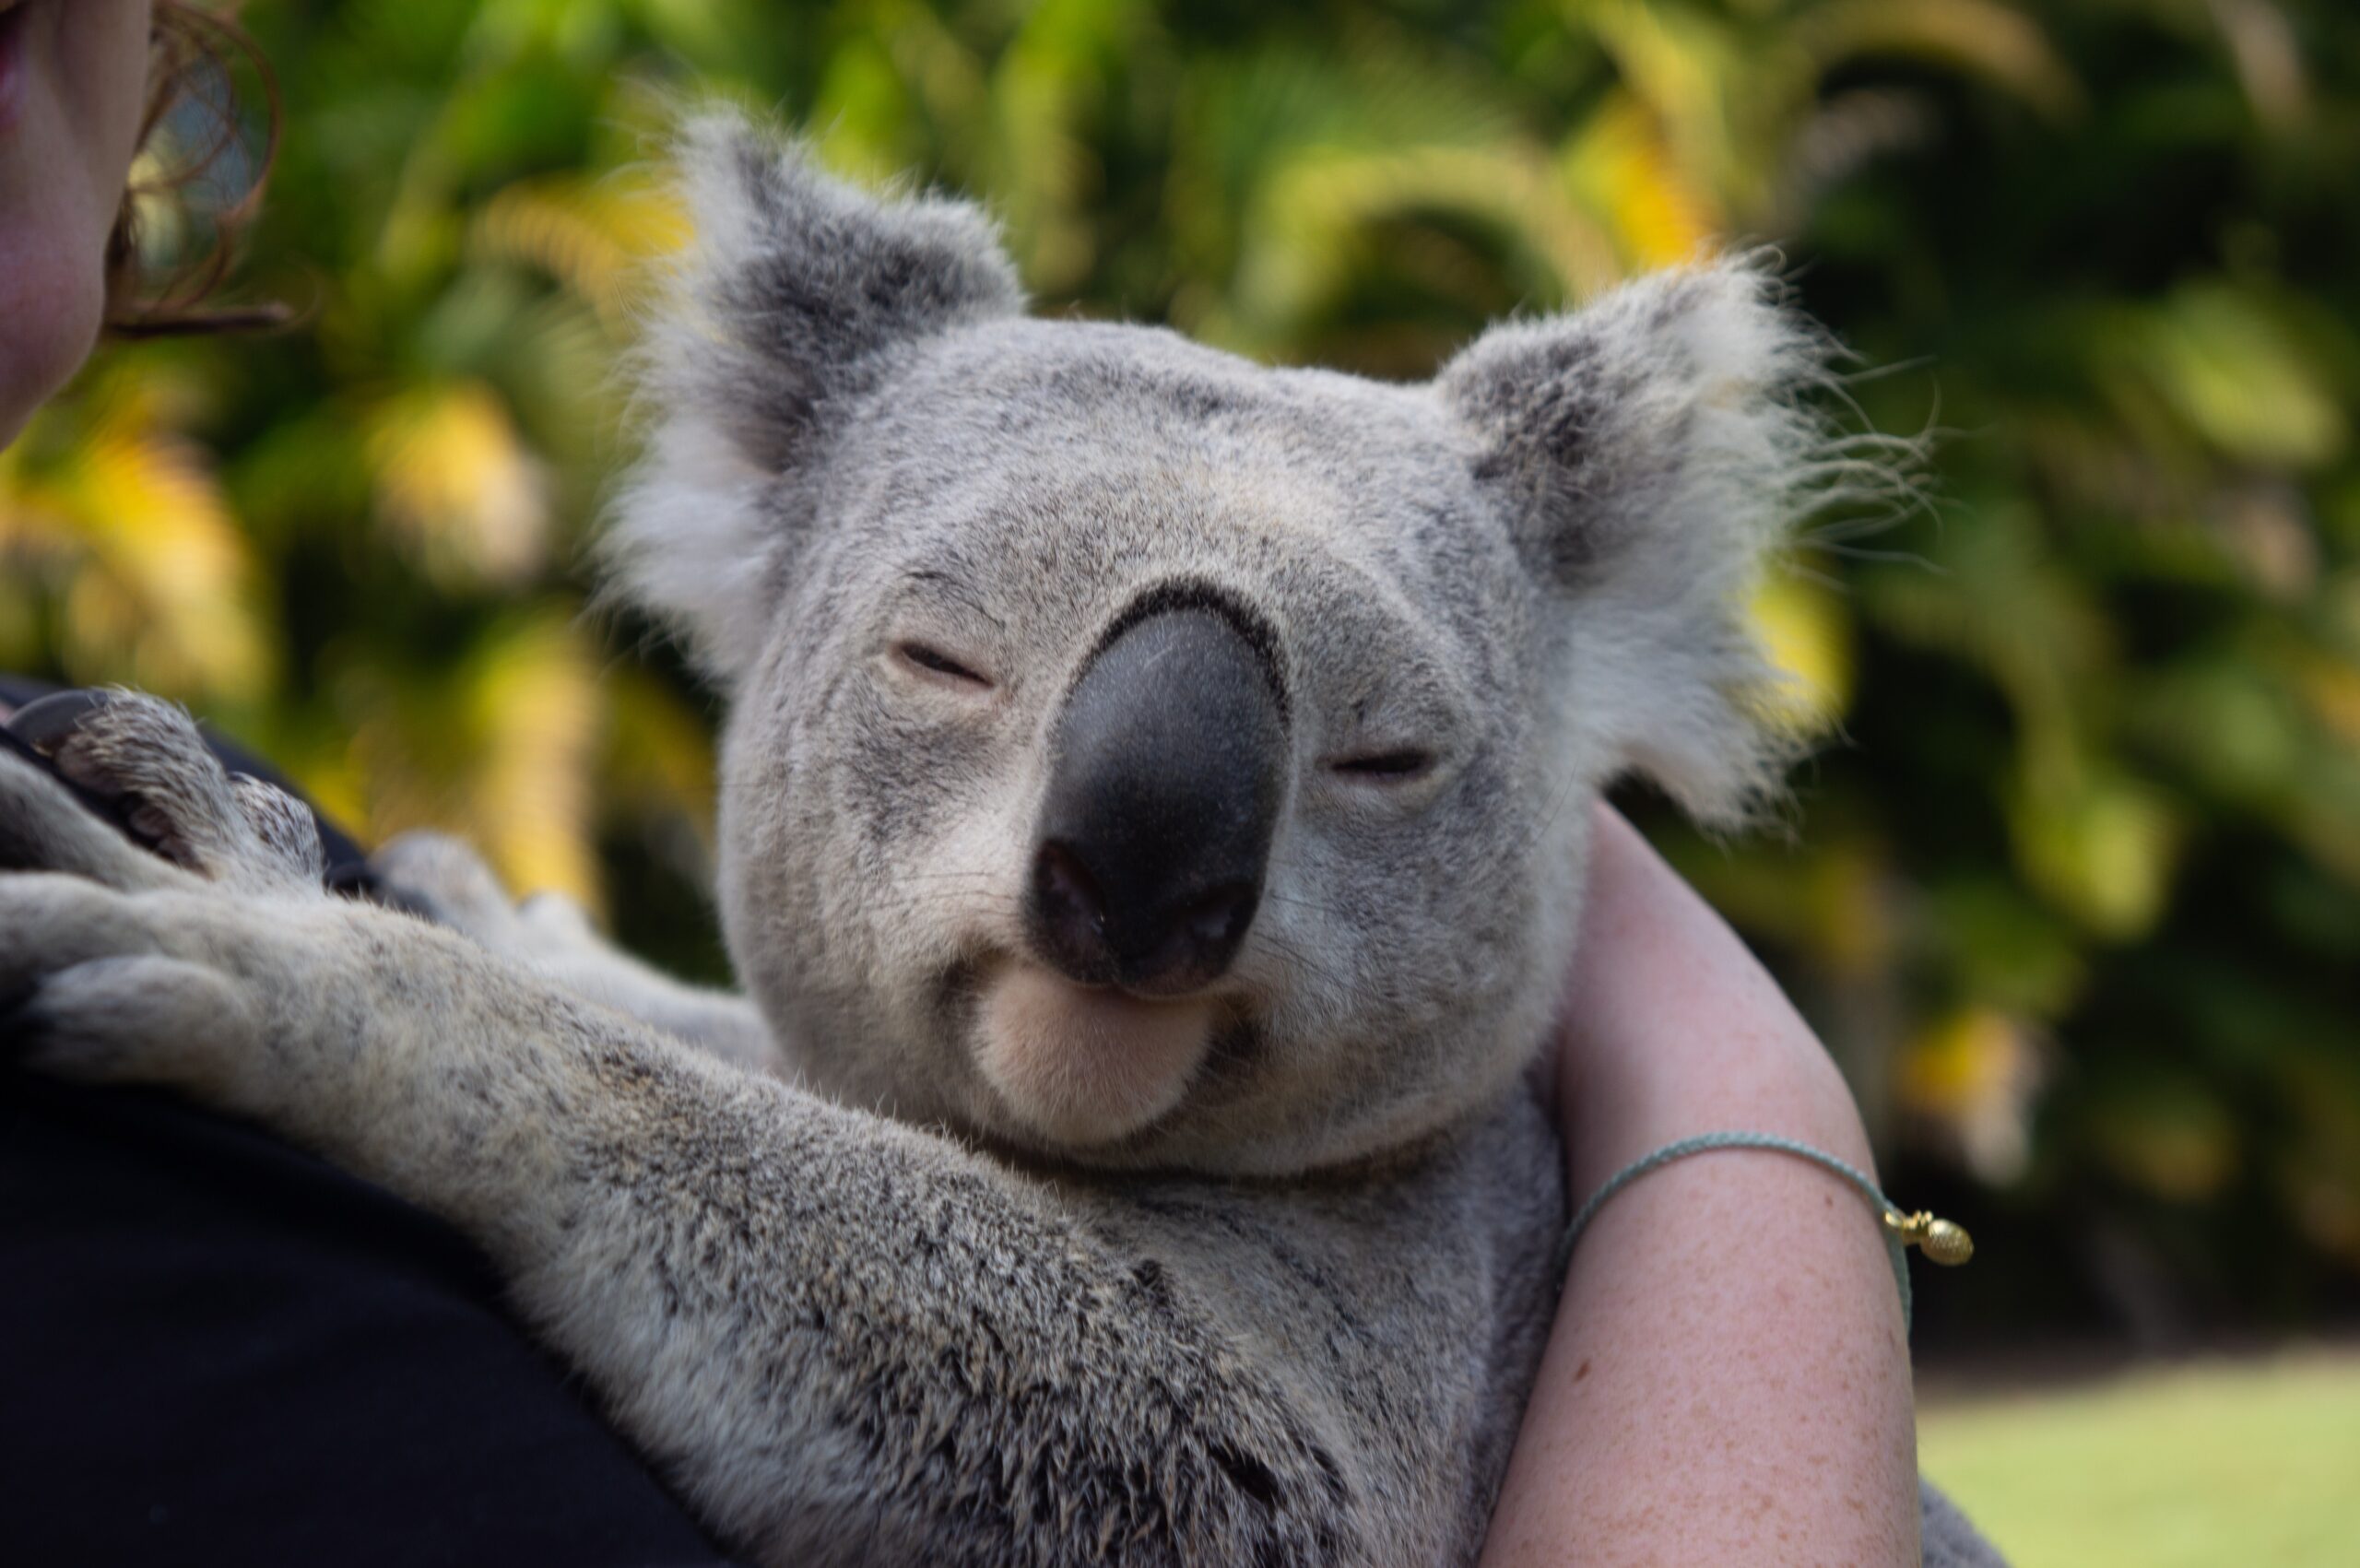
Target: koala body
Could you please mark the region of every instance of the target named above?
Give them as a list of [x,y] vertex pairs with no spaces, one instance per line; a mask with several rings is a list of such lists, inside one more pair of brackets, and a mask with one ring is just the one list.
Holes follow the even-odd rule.
[[172,865],[129,848],[41,774],[0,756],[0,865],[49,870],[0,878],[0,991],[24,991],[37,1066],[82,1078],[163,1084],[273,1126],[462,1226],[488,1250],[530,1322],[732,1547],[765,1562],[1428,1564],[1472,1560],[1553,1309],[1564,1164],[1531,1081],[1579,914],[1590,798],[1615,774],[1643,770],[1706,819],[1733,819],[1776,763],[1741,602],[1761,557],[1826,458],[1793,398],[1820,376],[1821,348],[1742,264],[1668,274],[1570,316],[1495,328],[1425,386],[1257,367],[1150,328],[1028,319],[1007,260],[973,208],[856,195],[744,125],[712,122],[684,147],[701,239],[652,335],[644,393],[655,426],[614,531],[618,582],[680,630],[731,700],[722,766],[720,907],[748,1000],[688,990],[607,951],[562,912],[513,911],[469,856],[433,841],[392,845],[383,868],[460,930],[325,896],[268,805],[226,784],[172,709],[127,700],[102,712],[56,760],[83,785],[132,796],[170,830]]

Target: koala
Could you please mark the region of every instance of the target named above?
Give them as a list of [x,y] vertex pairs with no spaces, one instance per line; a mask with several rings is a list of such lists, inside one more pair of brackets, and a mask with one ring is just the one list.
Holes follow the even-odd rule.
[[608,949],[560,904],[511,905],[478,861],[451,840],[399,840],[378,870],[440,919],[328,895],[290,802],[220,772],[178,709],[124,696],[89,718],[53,759],[74,784],[128,803],[162,855],[138,850],[41,772],[0,753],[1,995],[22,996],[13,1047],[41,1072],[167,1088],[269,1126],[453,1222],[490,1256],[525,1319],[730,1548],[761,1563],[1457,1565],[1476,1554],[1555,1304],[1564,1164],[1534,1079],[1581,909],[1591,800],[1618,775],[1644,773],[1706,823],[1740,821],[1782,761],[1743,600],[1767,550],[1843,459],[1804,408],[1828,352],[1754,264],[1717,262],[1649,278],[1574,313],[1497,325],[1422,385],[1253,365],[1160,329],[1033,316],[986,219],[957,201],[857,193],[760,128],[713,118],[685,135],[679,159],[699,236],[647,335],[647,450],[620,500],[608,556],[618,591],[673,626],[728,701],[719,799],[718,906],[743,996],[685,987]]

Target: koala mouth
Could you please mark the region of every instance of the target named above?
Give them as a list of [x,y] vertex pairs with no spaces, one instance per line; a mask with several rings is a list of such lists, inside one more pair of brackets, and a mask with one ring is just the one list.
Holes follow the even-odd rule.
[[1042,966],[1019,960],[984,977],[974,1018],[974,1057],[980,1075],[1009,1112],[1032,1133],[1059,1144],[1080,1147],[1108,1143],[1146,1126],[1178,1104],[1213,1048],[1218,1008],[1209,997],[1150,1000],[1110,988],[1081,986]]

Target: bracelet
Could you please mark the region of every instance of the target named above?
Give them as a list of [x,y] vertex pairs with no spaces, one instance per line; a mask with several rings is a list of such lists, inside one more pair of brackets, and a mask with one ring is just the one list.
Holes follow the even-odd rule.
[[1766,1149],[1805,1159],[1852,1184],[1877,1210],[1901,1303],[1906,1335],[1912,1321],[1912,1296],[1906,1249],[1916,1244],[1935,1263],[1953,1267],[1969,1261],[1974,1251],[1971,1238],[1962,1227],[1927,1212],[1906,1213],[1891,1201],[1870,1178],[1838,1159],[1795,1140],[1764,1133],[1727,1131],[1691,1137],[1667,1145],[1628,1164],[1599,1187],[1572,1218],[1559,1250],[1556,1273],[1562,1278],[1576,1240],[1606,1201],[1632,1182],[1668,1163],[1693,1154],[1728,1149]]

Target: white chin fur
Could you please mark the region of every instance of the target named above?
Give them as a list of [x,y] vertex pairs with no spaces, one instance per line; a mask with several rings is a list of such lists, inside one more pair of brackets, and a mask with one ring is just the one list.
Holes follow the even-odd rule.
[[1213,1009],[1204,1001],[1149,1002],[1109,990],[1084,989],[1032,964],[1017,964],[1003,971],[988,984],[978,1017],[977,1066],[1003,1102],[1033,1131],[1057,1142],[1080,1145],[1103,1143],[1142,1127],[1177,1104],[1210,1044]]

